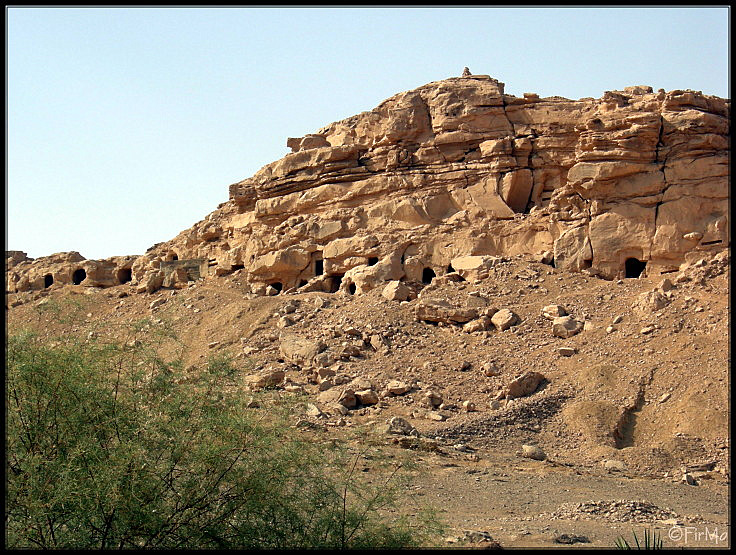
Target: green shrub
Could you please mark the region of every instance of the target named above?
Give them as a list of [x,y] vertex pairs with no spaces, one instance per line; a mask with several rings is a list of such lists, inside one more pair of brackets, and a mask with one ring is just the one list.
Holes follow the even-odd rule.
[[[639,539],[636,534],[636,532],[632,532],[634,544],[638,550],[663,549],[663,540],[656,530],[645,529],[644,531],[643,544],[640,544]],[[633,549],[631,545],[623,536],[619,536],[615,543],[617,548],[621,550],[629,550]]]
[[328,442],[315,441],[291,426],[293,406],[264,398],[267,409],[256,419],[237,388],[223,387],[223,380],[232,378],[230,362],[218,361],[194,383],[183,380],[180,360],[166,361],[144,347],[134,349],[68,338],[51,348],[29,333],[8,336],[6,352],[6,548],[319,548],[403,547],[420,545],[436,530],[431,519],[418,528],[404,519],[389,519],[386,510],[396,502],[397,488],[391,474],[375,486],[357,477],[348,451]]

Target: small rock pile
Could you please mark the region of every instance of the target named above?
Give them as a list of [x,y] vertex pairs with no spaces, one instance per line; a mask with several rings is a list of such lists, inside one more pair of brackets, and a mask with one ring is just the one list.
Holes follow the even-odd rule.
[[563,504],[553,513],[540,515],[540,517],[556,520],[604,519],[613,522],[630,522],[643,523],[681,518],[678,514],[667,508],[660,508],[653,504],[645,501],[617,500],[615,501],[595,501],[572,504],[568,503]]

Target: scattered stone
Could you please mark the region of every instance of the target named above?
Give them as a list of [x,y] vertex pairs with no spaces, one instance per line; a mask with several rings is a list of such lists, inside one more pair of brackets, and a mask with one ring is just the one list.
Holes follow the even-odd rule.
[[569,357],[574,355],[577,351],[577,349],[572,347],[559,347],[557,350],[558,354],[561,356]]
[[319,380],[318,387],[318,391],[322,392],[330,389],[336,385],[335,380],[331,377],[326,377]]
[[492,323],[492,319],[485,315],[466,323],[463,327],[463,331],[467,333],[473,333],[481,331],[485,331],[489,329]]
[[321,409],[319,409],[316,405],[309,403],[306,407],[306,412],[307,416],[314,417],[320,417],[324,416],[324,414]]
[[507,399],[513,399],[526,396],[532,394],[545,379],[544,375],[535,371],[529,371],[516,378],[509,383],[506,388],[502,391],[502,395]]
[[583,328],[584,324],[571,316],[568,315],[554,318],[552,332],[555,337],[568,338],[579,333]]
[[382,289],[382,296],[388,300],[393,301],[404,301],[409,298],[411,291],[406,285],[399,281],[391,281]]
[[337,402],[329,402],[324,405],[325,410],[332,414],[340,416],[345,416],[349,413],[349,409],[342,404]]
[[555,520],[576,520],[582,518],[602,519],[609,522],[629,522],[646,523],[665,520],[672,518],[678,518],[678,514],[668,509],[662,509],[646,501],[639,501],[620,500],[616,501],[593,501],[573,504],[564,502],[557,510],[550,514],[541,514],[540,517]]
[[492,316],[491,321],[496,328],[500,331],[504,331],[508,329],[512,326],[518,324],[520,321],[519,317],[515,313],[508,309],[501,309]]
[[553,251],[545,251],[539,256],[538,261],[543,264],[550,265],[551,265],[554,260],[554,255]]
[[279,337],[280,341],[280,351],[284,358],[290,362],[301,366],[310,363],[315,356],[325,350],[327,346],[324,342],[317,340],[312,340],[304,337],[296,333],[283,331]]
[[277,322],[277,328],[282,329],[291,326],[295,324],[295,320],[292,318],[288,316],[282,316]]
[[472,367],[472,363],[466,360],[461,362],[455,367],[455,371],[462,372],[469,371]]
[[542,449],[538,446],[526,445],[522,445],[522,456],[528,458],[541,461],[546,459],[546,455]]
[[465,530],[463,533],[462,541],[470,543],[490,542],[494,541],[490,533],[486,531]]
[[613,459],[609,459],[604,461],[603,465],[606,470],[611,471],[618,472],[622,472],[626,470],[626,465],[621,461]]
[[407,435],[409,435],[415,432],[415,428],[406,420],[400,417],[392,417],[388,423],[388,429],[389,433]]
[[285,372],[282,370],[273,370],[258,374],[249,375],[244,378],[244,381],[251,390],[262,389],[275,386],[282,382],[285,376]]
[[408,392],[412,388],[404,382],[396,380],[392,380],[387,384],[386,388],[388,392],[393,395],[403,395]]
[[693,474],[689,472],[684,472],[686,473],[683,473],[682,481],[688,485],[695,486],[699,485]]
[[655,312],[665,307],[669,304],[669,300],[662,292],[657,289],[652,290],[652,291],[641,294],[633,304],[632,308],[637,311],[643,313],[648,313]]
[[369,339],[370,346],[377,351],[387,352],[389,348],[389,345],[386,339],[382,336],[378,334],[372,334]]
[[567,311],[563,306],[559,305],[548,305],[542,308],[542,316],[550,320],[554,320],[554,319],[559,317],[568,315]]
[[478,310],[474,308],[467,308],[454,306],[445,300],[421,300],[417,305],[415,310],[416,320],[421,321],[440,322],[450,324],[465,323],[478,318]]
[[356,391],[355,396],[360,404],[368,406],[378,404],[379,400],[377,393],[372,389],[363,389],[365,390]]
[[424,403],[430,408],[433,409],[439,407],[443,401],[442,397],[439,393],[429,390],[424,393],[423,399]]
[[488,361],[482,365],[481,369],[483,374],[487,377],[492,377],[497,376],[501,373],[494,361]]
[[354,390],[348,387],[333,387],[319,394],[318,398],[319,402],[325,405],[332,403],[336,403],[341,405],[348,409],[354,409],[358,403]]
[[165,303],[166,302],[166,298],[162,297],[154,300],[149,304],[149,310],[153,310],[159,307]]
[[658,288],[659,289],[664,292],[668,292],[674,288],[674,285],[670,279],[666,278],[659,283]]
[[569,534],[563,533],[563,534],[556,536],[553,541],[556,543],[570,545],[576,543],[590,543],[590,540],[585,536],[580,536],[573,534]]

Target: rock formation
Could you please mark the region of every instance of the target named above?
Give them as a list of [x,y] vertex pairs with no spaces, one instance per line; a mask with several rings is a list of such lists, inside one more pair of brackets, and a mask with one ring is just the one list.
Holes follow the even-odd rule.
[[42,289],[61,282],[103,287],[129,282],[140,292],[166,287],[182,287],[195,278],[239,271],[255,294],[296,289],[361,293],[394,281],[428,283],[433,277],[455,272],[454,259],[466,273],[480,272],[493,256],[528,254],[568,271],[583,271],[608,279],[668,273],[706,252],[729,248],[728,206],[730,101],[688,90],[663,91],[641,86],[606,92],[600,99],[543,98],[526,92],[521,98],[504,94],[504,84],[486,75],[466,75],[435,82],[391,97],[372,110],[334,123],[312,134],[286,141],[292,152],[229,188],[229,199],[199,223],[139,257],[116,257],[100,261],[86,260],[77,253],[64,253],[32,260],[16,251],[6,253],[6,287],[9,292]]

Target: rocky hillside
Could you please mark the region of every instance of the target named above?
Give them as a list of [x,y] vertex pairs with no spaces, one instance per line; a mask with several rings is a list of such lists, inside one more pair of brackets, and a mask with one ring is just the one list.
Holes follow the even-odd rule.
[[[6,251],[6,316],[9,333],[31,329],[53,344],[74,336],[90,342],[120,342],[131,348],[154,340],[163,358],[183,360],[178,383],[195,383],[212,359],[234,364],[233,385],[247,395],[264,388],[297,399],[304,411],[295,425],[332,438],[349,429],[377,435],[387,449],[413,449],[416,461],[430,470],[412,495],[439,502],[454,531],[447,543],[463,541],[518,547],[571,543],[607,548],[633,524],[728,526],[730,449],[729,428],[729,101],[691,91],[654,92],[648,87],[633,87],[578,101],[504,94],[504,84],[487,76],[471,75],[432,83],[392,97],[375,108],[286,143],[294,151],[230,188],[229,199],[202,221],[142,255],[88,261],[76,251],[31,260],[22,251]],[[423,499],[413,499],[405,511],[417,510]]]
[[504,84],[486,75],[472,75],[435,82],[391,97],[372,110],[332,124],[311,135],[286,141],[293,152],[229,188],[229,200],[188,230],[138,256],[86,261],[79,253],[64,253],[29,261],[21,252],[8,252],[6,268],[7,291],[41,290],[55,283],[100,287],[129,283],[139,292],[152,292],[162,287],[182,287],[199,278],[239,271],[250,292],[260,295],[285,291],[345,291],[361,295],[389,281],[424,283],[454,270],[483,271],[481,260],[464,257],[530,255],[557,268],[612,279],[675,272],[683,264],[728,247],[728,170],[730,101],[692,91],[657,91],[641,86],[606,92],[600,99],[539,98],[535,93],[518,98],[504,93]]

